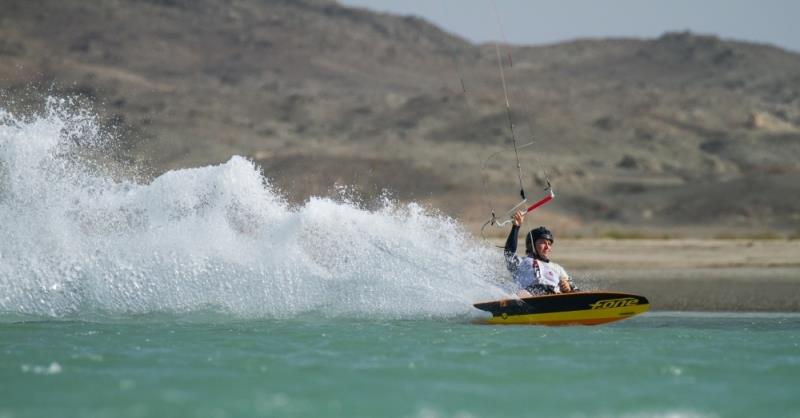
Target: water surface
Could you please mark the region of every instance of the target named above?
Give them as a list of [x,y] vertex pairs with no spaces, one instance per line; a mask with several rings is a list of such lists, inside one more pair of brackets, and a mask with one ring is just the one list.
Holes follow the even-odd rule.
[[197,416],[206,417],[261,416],[310,416],[487,417],[491,416],[646,417],[712,417],[797,416],[800,405],[796,389],[800,379],[800,316],[793,314],[728,314],[650,313],[623,322],[595,327],[488,326],[460,320],[363,320],[310,317],[275,320],[243,320],[214,314],[154,315],[98,321],[45,321],[0,324],[2,359],[0,376],[3,386],[0,417],[66,416]]

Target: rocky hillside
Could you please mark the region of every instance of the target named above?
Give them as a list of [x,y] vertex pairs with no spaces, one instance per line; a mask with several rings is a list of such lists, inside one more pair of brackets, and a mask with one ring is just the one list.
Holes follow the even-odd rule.
[[[76,94],[93,103],[109,126],[123,133],[119,159],[150,167],[152,176],[169,169],[219,163],[234,154],[250,156],[292,200],[301,201],[310,194],[330,194],[335,184],[353,185],[367,201],[388,188],[399,198],[428,202],[474,226],[487,216],[491,204],[500,212],[517,199],[518,187],[494,45],[473,45],[422,20],[347,8],[330,1],[246,0],[96,0],[3,0],[0,18],[0,87],[4,100],[16,103],[35,102],[38,93]],[[585,235],[613,230],[675,235],[775,233],[788,236],[800,232],[800,55],[770,46],[729,41],[688,33],[669,33],[652,40],[626,39],[583,40],[538,47],[501,47],[514,64],[505,70],[518,144],[534,143],[520,151],[528,195],[538,198],[547,177],[555,186],[558,198],[536,216],[568,233]]]

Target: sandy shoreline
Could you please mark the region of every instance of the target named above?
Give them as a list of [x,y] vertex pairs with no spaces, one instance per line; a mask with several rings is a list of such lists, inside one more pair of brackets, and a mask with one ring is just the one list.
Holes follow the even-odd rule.
[[656,240],[565,239],[556,242],[554,260],[562,264],[583,289],[604,289],[635,293],[648,297],[654,310],[800,312],[800,240],[702,240],[698,239]]

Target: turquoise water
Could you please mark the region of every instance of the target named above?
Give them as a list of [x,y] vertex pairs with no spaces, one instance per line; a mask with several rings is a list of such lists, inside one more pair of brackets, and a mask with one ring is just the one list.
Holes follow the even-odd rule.
[[236,319],[222,314],[150,315],[93,321],[12,321],[7,316],[0,326],[0,383],[0,417],[171,417],[307,416],[474,417],[510,416],[619,417],[800,417],[800,314],[706,314],[653,312],[615,324],[593,327],[488,326],[460,320],[355,320],[343,318],[304,318],[273,320]]

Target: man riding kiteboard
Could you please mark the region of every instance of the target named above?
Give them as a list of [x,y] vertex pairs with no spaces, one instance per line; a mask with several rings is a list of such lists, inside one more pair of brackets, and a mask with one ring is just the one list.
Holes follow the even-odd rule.
[[513,225],[504,248],[507,268],[512,274],[513,280],[520,287],[517,293],[518,297],[529,297],[535,295],[561,293],[568,293],[578,291],[564,268],[550,259],[554,241],[552,233],[546,228],[541,226],[528,232],[525,239],[526,253],[525,257],[518,257],[516,253],[519,230],[527,211],[518,211],[512,217]]

